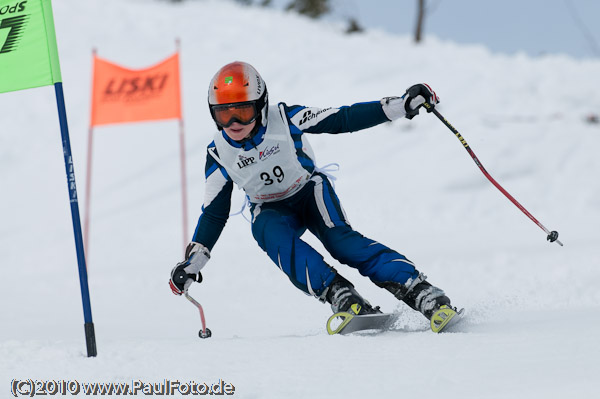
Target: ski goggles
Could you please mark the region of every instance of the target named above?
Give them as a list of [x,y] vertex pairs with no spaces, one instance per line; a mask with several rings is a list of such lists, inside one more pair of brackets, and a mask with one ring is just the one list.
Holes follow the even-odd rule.
[[220,105],[215,105],[211,106],[213,117],[216,123],[223,128],[229,128],[235,121],[243,125],[247,125],[255,121],[258,116],[255,101],[250,102],[239,103]]

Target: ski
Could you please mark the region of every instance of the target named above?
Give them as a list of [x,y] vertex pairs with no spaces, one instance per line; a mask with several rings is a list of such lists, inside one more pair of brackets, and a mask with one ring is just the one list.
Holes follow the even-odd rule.
[[[371,330],[381,332],[393,330],[394,325],[400,316],[400,313],[380,313],[361,315],[357,315],[350,312],[339,312],[332,315],[328,320],[326,326],[328,333],[331,335],[339,334],[344,335],[356,332]],[[433,314],[430,322],[431,330],[436,333],[440,333],[448,329],[459,322],[464,315],[464,308],[459,310],[444,305]]]
[[343,335],[359,331],[370,330],[375,330],[384,331],[390,329],[401,314],[387,313],[379,313],[362,315],[358,315],[347,312],[338,312],[331,316],[327,322],[327,330],[330,335],[339,334]]

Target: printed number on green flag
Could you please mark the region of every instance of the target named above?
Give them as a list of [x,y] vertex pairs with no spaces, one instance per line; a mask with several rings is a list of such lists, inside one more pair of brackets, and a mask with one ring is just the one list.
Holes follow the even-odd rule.
[[61,77],[56,42],[51,3],[51,0],[0,0],[0,93],[54,84],[61,81]]

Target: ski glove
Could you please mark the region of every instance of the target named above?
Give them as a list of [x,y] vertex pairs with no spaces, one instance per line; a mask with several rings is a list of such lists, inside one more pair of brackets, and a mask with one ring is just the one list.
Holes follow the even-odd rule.
[[427,112],[430,112],[440,100],[434,91],[426,84],[417,84],[408,88],[404,96],[405,100],[404,104],[406,112],[406,118],[410,119],[419,114],[419,107],[426,103],[432,107],[427,108]]
[[440,101],[434,91],[427,84],[417,84],[410,87],[402,97],[386,97],[381,100],[382,107],[385,114],[388,119],[393,120],[405,117],[410,120],[420,112],[418,110],[425,102],[433,107]]
[[169,284],[173,293],[176,295],[181,295],[186,292],[193,281],[202,282],[202,277],[200,270],[203,268],[210,258],[210,251],[200,243],[192,242],[187,246],[185,255],[186,260],[180,262],[172,269]]

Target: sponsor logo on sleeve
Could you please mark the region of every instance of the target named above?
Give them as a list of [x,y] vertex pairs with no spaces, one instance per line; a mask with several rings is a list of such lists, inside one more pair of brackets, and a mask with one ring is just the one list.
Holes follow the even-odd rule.
[[320,115],[325,113],[329,114],[337,112],[337,108],[335,111],[333,108],[329,107],[330,108],[320,109],[316,112],[315,113],[313,109],[307,109],[302,115],[301,119],[298,123],[298,127],[299,126],[308,122],[316,118]]

